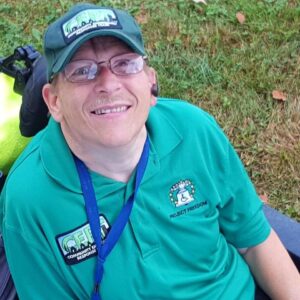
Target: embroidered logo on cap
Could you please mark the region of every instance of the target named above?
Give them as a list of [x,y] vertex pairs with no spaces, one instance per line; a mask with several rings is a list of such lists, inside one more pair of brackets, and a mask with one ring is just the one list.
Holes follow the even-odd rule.
[[62,25],[63,33],[66,42],[69,43],[71,42],[79,36],[89,31],[101,29],[121,29],[122,27],[120,24],[116,14],[112,9],[88,9],[78,13],[69,20]]
[[177,207],[179,207],[183,205],[185,205],[193,201],[194,201],[194,197],[195,191],[193,183],[189,180],[181,180],[172,186],[169,193],[170,199],[173,204]]
[[[97,255],[96,245],[93,238],[90,227],[89,223],[86,223],[66,233],[61,234],[56,237],[57,243],[65,261],[69,265],[76,264],[89,258]],[[101,214],[99,218],[100,222],[101,231],[101,235],[102,241],[104,241],[111,227],[104,215]]]

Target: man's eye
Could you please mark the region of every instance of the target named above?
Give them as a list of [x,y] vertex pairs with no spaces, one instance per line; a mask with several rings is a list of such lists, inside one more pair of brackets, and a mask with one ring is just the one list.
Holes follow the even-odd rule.
[[130,63],[130,60],[126,59],[121,59],[123,60],[119,60],[114,63],[114,67],[119,68],[127,67]]
[[119,74],[134,74],[139,72],[140,70],[136,60],[132,59],[124,59],[116,61],[113,66],[114,71],[118,73]]
[[89,74],[89,69],[91,69],[87,66],[83,66],[85,67],[80,67],[74,70],[72,74],[72,76],[80,76]]

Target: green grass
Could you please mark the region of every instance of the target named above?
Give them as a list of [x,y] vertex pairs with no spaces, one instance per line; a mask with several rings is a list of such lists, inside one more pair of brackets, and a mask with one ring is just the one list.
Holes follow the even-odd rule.
[[[161,91],[161,95],[186,99],[212,113],[228,135],[241,157],[256,187],[259,194],[267,193],[270,204],[300,221],[300,58],[300,7],[297,0],[259,0],[255,1],[243,0],[207,0],[207,6],[195,3],[191,0],[158,1],[122,0],[109,1],[105,0],[98,3],[127,9],[141,21],[151,65],[157,69]],[[0,2],[0,39],[1,43],[0,56],[9,55],[15,47],[29,43],[41,50],[41,40],[45,26],[65,11],[71,4],[79,1],[11,1]],[[286,102],[272,100],[272,93],[275,89],[283,91],[288,97]],[[236,13],[240,10],[246,17],[245,24],[240,24],[236,18]]]

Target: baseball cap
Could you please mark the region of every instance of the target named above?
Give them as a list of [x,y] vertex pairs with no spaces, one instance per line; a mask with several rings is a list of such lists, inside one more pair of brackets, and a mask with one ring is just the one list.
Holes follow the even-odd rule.
[[78,4],[74,6],[64,15],[51,24],[49,26],[45,33],[44,40],[44,53],[47,61],[48,75],[48,80],[63,69],[80,46],[86,41],[94,37],[101,36],[112,36],[120,39],[133,49],[137,53],[144,56],[145,54],[144,44],[141,31],[139,26],[133,17],[125,11],[108,7],[104,7],[92,4]]

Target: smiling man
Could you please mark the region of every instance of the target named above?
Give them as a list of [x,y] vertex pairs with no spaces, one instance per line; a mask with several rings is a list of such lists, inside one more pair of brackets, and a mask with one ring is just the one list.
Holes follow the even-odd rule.
[[93,37],[82,44],[62,71],[54,77],[52,84],[47,84],[43,90],[44,98],[55,121],[59,122],[64,136],[69,146],[76,155],[81,158],[90,169],[103,175],[120,181],[127,182],[141,155],[147,133],[145,124],[151,106],[155,104],[156,99],[151,93],[151,89],[156,83],[154,70],[146,65],[143,54],[135,53],[128,45],[118,38],[110,36],[102,36],[100,37]]
[[248,300],[255,298],[256,281],[272,299],[299,299],[300,289],[299,275],[283,246],[269,225],[262,211],[262,205],[236,153],[212,117],[200,109],[180,100],[158,98],[156,73],[147,63],[141,32],[135,20],[125,11],[89,4],[79,4],[49,26],[44,38],[44,47],[48,68],[48,82],[43,88],[43,96],[51,114],[48,126],[36,136],[11,169],[1,196],[1,223],[9,265],[20,299],[46,299],[161,300],[166,299],[197,300],[201,299]]

